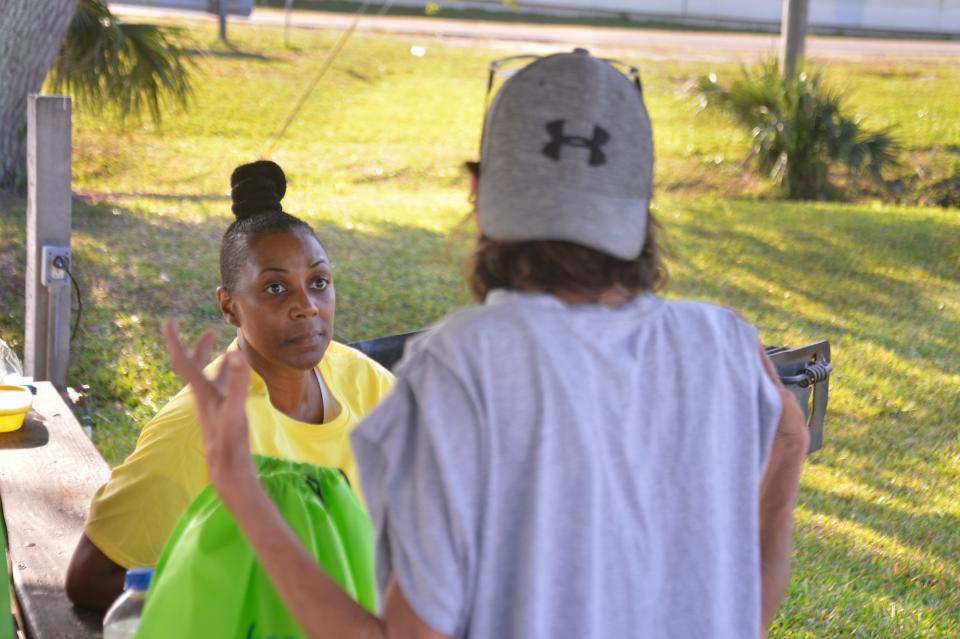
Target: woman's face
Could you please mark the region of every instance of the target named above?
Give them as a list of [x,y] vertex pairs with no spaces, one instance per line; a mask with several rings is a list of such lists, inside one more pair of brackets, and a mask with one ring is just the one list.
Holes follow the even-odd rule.
[[229,291],[222,288],[218,289],[218,300],[225,319],[239,328],[247,357],[255,369],[263,372],[279,368],[306,370],[316,366],[322,358],[333,334],[336,299],[330,263],[324,249],[312,234],[304,231],[267,233],[253,238],[248,243],[248,258],[237,274],[235,286]]

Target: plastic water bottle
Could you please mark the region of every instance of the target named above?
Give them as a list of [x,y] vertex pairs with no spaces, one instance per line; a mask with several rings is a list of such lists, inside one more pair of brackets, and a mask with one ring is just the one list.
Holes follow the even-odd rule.
[[134,568],[127,571],[125,578],[124,591],[117,599],[106,613],[103,626],[103,639],[133,639],[139,623],[153,571],[151,568]]

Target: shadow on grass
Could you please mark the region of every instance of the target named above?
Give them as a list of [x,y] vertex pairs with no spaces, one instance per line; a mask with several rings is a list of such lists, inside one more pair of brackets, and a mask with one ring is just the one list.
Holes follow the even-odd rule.
[[[960,588],[960,548],[944,547],[944,537],[952,531],[960,530],[960,515],[953,513],[922,513],[864,499],[851,495],[809,487],[803,487],[803,505],[810,511],[833,518],[851,521],[903,546],[911,548],[918,554],[926,554],[938,565],[942,567],[945,574],[956,588]],[[943,579],[944,575],[924,580],[928,582]],[[856,478],[859,482],[863,478],[858,474]]]
[[825,515],[801,513],[798,517],[796,538],[797,546],[791,587],[770,636],[803,637],[842,637],[953,638],[956,629],[954,593],[957,587],[955,563],[945,569],[935,564],[936,557],[927,556],[923,548],[898,548],[899,552],[891,552],[869,534],[869,528]]
[[274,56],[269,56],[259,52],[254,52],[244,51],[232,44],[226,43],[227,50],[217,49],[208,49],[190,48],[184,49],[184,53],[191,57],[206,57],[223,58],[269,62],[276,60]]
[[190,201],[220,201],[228,204],[230,200],[229,196],[218,194],[190,193],[130,192],[106,192],[90,190],[77,190],[74,195],[88,199],[93,204],[116,201],[121,201],[133,198],[147,198],[156,200],[173,201],[185,200]]
[[[734,306],[741,299],[764,314],[771,313],[805,333],[829,338],[840,334],[884,347],[900,358],[921,361],[935,372],[956,371],[955,366],[941,364],[926,356],[955,350],[959,335],[956,324],[943,314],[943,306],[927,292],[918,288],[918,282],[935,286],[937,280],[955,281],[960,275],[956,246],[960,246],[960,226],[869,215],[848,208],[841,211],[795,205],[793,213],[763,218],[759,214],[764,204],[744,203],[758,211],[756,228],[711,227],[694,222],[679,225],[683,241],[680,262],[690,264],[689,256],[713,253],[720,264],[727,263],[734,274],[714,273],[712,278],[697,277],[697,286],[718,299],[729,299]],[[741,280],[774,285],[779,298],[758,299],[757,292],[735,282]],[[915,329],[919,318],[942,325],[944,332],[931,331],[918,342]],[[691,206],[696,220],[708,210]],[[783,293],[789,294],[793,301],[784,303]],[[821,313],[810,313],[816,307]]]

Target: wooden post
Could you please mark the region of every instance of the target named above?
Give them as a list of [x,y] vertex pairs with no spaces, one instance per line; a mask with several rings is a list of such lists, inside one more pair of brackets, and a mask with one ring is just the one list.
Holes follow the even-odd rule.
[[793,77],[796,71],[798,61],[802,59],[804,52],[809,9],[809,0],[783,0],[783,12],[781,28],[781,68],[784,79]]
[[66,96],[43,96],[32,94],[28,97],[27,130],[27,175],[28,179],[27,218],[26,308],[25,317],[25,374],[39,380],[48,380],[58,387],[65,387],[69,359],[71,291],[68,279],[45,287],[40,280],[43,270],[43,247],[47,245],[69,247],[71,234],[71,99]]

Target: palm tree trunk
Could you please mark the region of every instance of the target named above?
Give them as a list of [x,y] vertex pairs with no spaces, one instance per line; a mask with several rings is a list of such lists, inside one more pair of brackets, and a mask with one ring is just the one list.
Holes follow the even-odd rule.
[[14,184],[18,175],[22,175],[25,167],[25,129],[27,96],[40,90],[75,12],[77,0],[0,0],[0,94],[0,188]]

